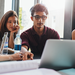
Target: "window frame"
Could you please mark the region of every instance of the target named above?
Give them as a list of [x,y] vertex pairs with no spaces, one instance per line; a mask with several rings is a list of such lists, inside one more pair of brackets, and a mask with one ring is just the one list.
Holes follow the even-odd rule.
[[16,11],[18,16],[19,16],[19,0],[12,0],[12,10]]

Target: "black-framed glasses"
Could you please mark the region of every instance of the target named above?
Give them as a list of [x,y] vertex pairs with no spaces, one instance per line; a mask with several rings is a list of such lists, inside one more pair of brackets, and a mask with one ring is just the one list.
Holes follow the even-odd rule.
[[32,17],[35,17],[36,20],[40,20],[38,19],[42,18],[42,20],[46,20],[47,16],[43,15],[44,16],[42,16],[36,15]]

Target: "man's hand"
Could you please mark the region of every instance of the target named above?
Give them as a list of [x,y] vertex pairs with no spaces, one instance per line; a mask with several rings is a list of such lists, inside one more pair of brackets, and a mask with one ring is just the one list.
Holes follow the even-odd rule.
[[28,60],[29,59],[33,60],[33,55],[34,57],[33,53],[26,51],[23,55],[23,60]]
[[[26,46],[23,46],[21,47],[21,51],[23,53],[23,60],[28,60],[29,59],[33,60],[33,56],[35,55],[32,53],[31,52],[27,51],[27,49],[26,48],[28,48]],[[26,48],[25,48],[26,47]]]

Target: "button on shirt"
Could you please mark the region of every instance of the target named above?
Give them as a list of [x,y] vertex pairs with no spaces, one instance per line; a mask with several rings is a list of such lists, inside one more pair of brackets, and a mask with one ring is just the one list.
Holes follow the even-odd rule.
[[43,48],[44,50],[45,43],[47,39],[60,39],[59,34],[54,30],[45,26],[44,27],[44,31],[42,35],[40,36],[36,33],[33,27],[25,31],[21,34],[22,44],[23,45],[29,46],[27,47],[30,48],[31,48],[31,52],[34,54],[42,54]]

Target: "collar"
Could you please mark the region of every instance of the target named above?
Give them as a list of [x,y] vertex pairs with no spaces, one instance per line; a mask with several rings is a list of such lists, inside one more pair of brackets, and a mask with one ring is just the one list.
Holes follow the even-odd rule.
[[[33,26],[32,25],[31,32],[32,30],[32,35],[38,34],[35,32],[35,31]],[[42,35],[46,35],[47,29],[46,25],[45,27],[44,25],[44,31]]]

